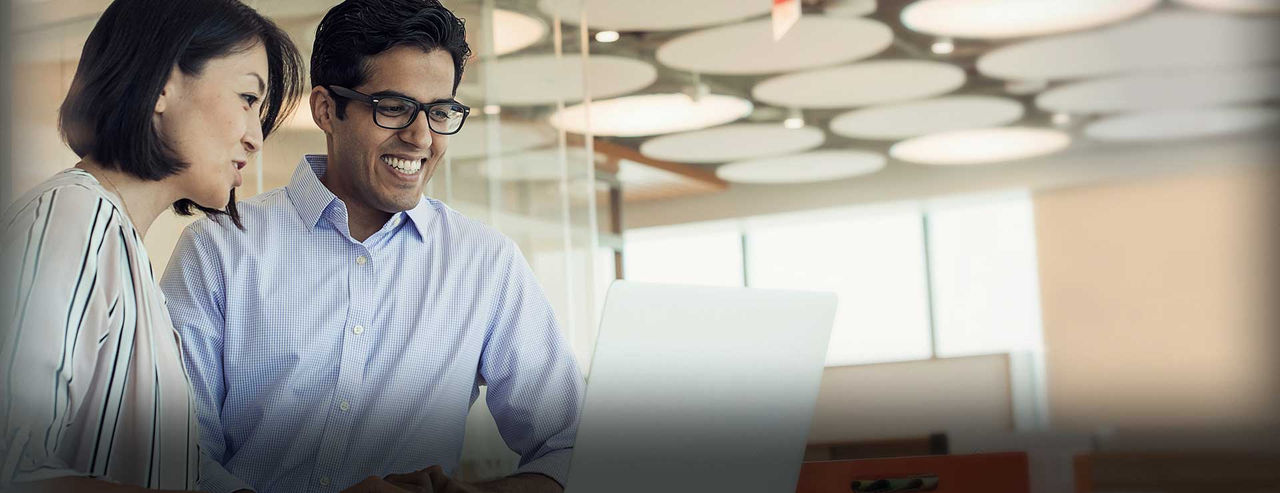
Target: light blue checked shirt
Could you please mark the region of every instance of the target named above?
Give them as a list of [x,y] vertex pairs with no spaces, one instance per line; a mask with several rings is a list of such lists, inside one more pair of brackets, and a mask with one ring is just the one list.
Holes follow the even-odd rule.
[[363,244],[349,236],[346,206],[319,181],[327,166],[327,157],[308,155],[301,162],[288,185],[238,203],[246,230],[241,232],[225,218],[201,218],[184,231],[161,283],[179,333],[196,401],[202,447],[233,475],[202,477],[201,488],[221,493],[250,487],[260,492],[338,491],[368,476],[411,471],[438,464],[452,474],[459,462],[466,417],[482,383],[488,385],[487,402],[506,444],[522,456],[517,472],[543,473],[564,485],[582,400],[583,379],[545,297],[517,246],[507,237],[427,197],[414,209],[396,214]]

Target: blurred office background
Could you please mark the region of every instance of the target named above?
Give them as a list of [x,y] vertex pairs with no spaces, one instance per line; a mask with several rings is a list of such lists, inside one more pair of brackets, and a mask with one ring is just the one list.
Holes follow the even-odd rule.
[[[1071,491],[1078,455],[1133,454],[1174,457],[1147,468],[1194,462],[1224,469],[1254,464],[1238,457],[1280,453],[1280,325],[1276,315],[1280,186],[1280,0],[802,0],[800,20],[774,41],[768,0],[456,0],[444,2],[466,20],[474,54],[457,97],[474,109],[426,192],[516,239],[538,275],[585,370],[589,364],[604,293],[611,279],[834,291],[841,297],[807,455],[812,459],[1030,449],[1035,491]],[[11,0],[9,62],[5,201],[78,160],[58,137],[55,118],[85,39],[107,0]],[[302,154],[325,152],[324,138],[304,107],[266,145],[238,194],[244,198],[285,184]],[[479,404],[469,430],[464,472],[476,476],[506,473],[514,463]],[[308,57],[315,27],[334,0],[245,0],[284,26]],[[193,219],[164,214],[145,239],[157,269],[163,269],[181,229]],[[1166,476],[1124,484],[1139,491],[1180,491]]]

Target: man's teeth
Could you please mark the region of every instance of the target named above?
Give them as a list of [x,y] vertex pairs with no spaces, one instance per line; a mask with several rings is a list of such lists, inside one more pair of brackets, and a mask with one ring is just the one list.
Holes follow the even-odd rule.
[[417,173],[421,167],[421,160],[409,160],[401,159],[391,156],[384,156],[381,158],[383,162],[404,173],[409,174]]

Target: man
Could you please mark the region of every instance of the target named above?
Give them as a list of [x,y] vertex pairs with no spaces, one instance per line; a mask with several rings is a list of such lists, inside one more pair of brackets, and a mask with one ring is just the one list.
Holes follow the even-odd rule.
[[[197,403],[202,447],[235,476],[203,477],[202,486],[217,493],[250,487],[260,492],[338,491],[363,480],[362,489],[386,478],[414,491],[562,491],[582,398],[582,378],[545,297],[516,246],[509,239],[421,194],[454,134],[463,126],[468,110],[453,99],[468,52],[462,22],[435,0],[348,0],[333,8],[319,24],[312,57],[310,106],[315,122],[326,133],[327,155],[305,155],[288,185],[239,203],[244,231],[222,218],[200,219],[184,232],[162,283],[182,344]],[[447,476],[457,467],[467,413],[482,383],[488,386],[487,403],[507,444],[523,458],[515,475],[486,483],[462,484]]]

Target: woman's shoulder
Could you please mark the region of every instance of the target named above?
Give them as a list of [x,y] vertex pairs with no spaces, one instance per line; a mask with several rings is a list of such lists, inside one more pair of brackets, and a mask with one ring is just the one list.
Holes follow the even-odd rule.
[[92,175],[78,168],[71,168],[60,172],[29,190],[6,208],[0,218],[7,237],[24,232],[36,223],[53,223],[59,228],[73,227],[77,224],[103,220],[103,214],[113,214],[115,206],[105,190]]

